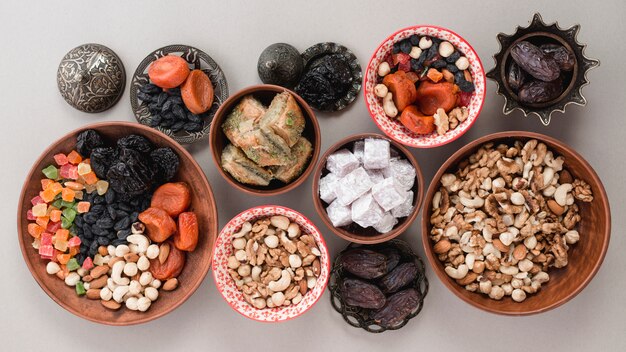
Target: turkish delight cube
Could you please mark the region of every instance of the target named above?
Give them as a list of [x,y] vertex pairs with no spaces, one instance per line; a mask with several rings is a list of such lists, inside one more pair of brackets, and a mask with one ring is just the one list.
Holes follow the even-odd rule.
[[372,187],[372,196],[381,207],[386,211],[388,211],[403,203],[406,198],[407,192],[397,187],[395,182],[393,178],[386,178],[384,181],[380,182]]
[[392,230],[394,226],[398,223],[398,220],[389,212],[385,212],[382,217],[381,219],[374,227],[375,230],[380,233],[386,233]]
[[353,146],[353,153],[361,163],[363,163],[364,145],[365,142],[362,140],[358,140],[360,141],[356,141]]
[[338,227],[346,226],[352,223],[351,208],[350,206],[345,206],[340,204],[336,201],[334,201],[326,208],[327,214],[333,225],[333,226]]
[[373,185],[366,171],[363,167],[359,167],[340,179],[335,187],[335,191],[339,204],[348,205],[370,190]]
[[413,199],[414,195],[413,191],[408,191],[407,196],[404,202],[391,210],[391,214],[396,218],[406,217],[410,215],[413,210]]
[[351,208],[351,212],[352,220],[359,225],[365,228],[378,224],[382,218],[384,213],[383,209],[379,206],[370,193],[367,193],[358,199],[353,202]]
[[388,178],[393,178],[398,186],[405,190],[408,190],[412,188],[414,184],[416,176],[416,171],[409,161],[404,159],[392,159],[389,164],[389,166],[382,170],[385,177]]
[[319,184],[319,188],[320,198],[325,202],[329,204],[336,199],[336,195],[335,190],[339,177],[333,173],[329,173],[320,179]]
[[374,184],[376,184],[383,181],[385,178],[384,174],[383,174],[382,170],[372,169],[370,170],[366,170],[366,171],[370,178],[370,181]]
[[343,177],[360,166],[359,160],[349,150],[344,148],[339,150],[332,154],[327,158],[326,167],[330,172],[335,174],[339,177]]
[[363,164],[366,169],[381,169],[385,168],[389,165],[390,157],[390,145],[389,141],[383,139],[373,138],[367,138],[364,143],[364,147]]

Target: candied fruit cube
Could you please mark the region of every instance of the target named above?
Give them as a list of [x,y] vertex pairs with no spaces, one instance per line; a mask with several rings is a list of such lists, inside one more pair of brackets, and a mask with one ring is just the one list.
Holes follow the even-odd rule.
[[373,196],[376,201],[386,212],[404,203],[407,197],[407,192],[397,186],[395,180],[392,178],[386,178],[381,182],[373,186],[371,191]]
[[61,167],[60,172],[61,177],[67,179],[71,179],[76,180],[78,177],[77,165],[67,164]]
[[31,199],[31,203],[33,206],[46,202],[38,195]]
[[45,233],[42,233],[40,238],[41,240],[41,245],[52,245],[52,234],[47,232],[43,232]]
[[48,245],[40,244],[38,251],[39,255],[40,255],[43,257],[45,257],[52,258],[52,257],[54,253],[54,249],[52,245],[50,244]]
[[33,215],[36,217],[45,216],[47,215],[47,205],[46,203],[42,203],[34,206],[32,208]]
[[82,176],[85,181],[86,184],[90,185],[94,185],[97,183],[98,179],[96,175],[93,171],[90,171],[90,172]]
[[80,253],[80,248],[79,246],[73,247],[70,246],[69,251],[70,256],[74,257],[75,256],[79,253]]
[[369,191],[373,185],[365,169],[361,167],[359,167],[339,180],[335,189],[337,200],[342,205],[346,206],[350,204],[361,196]]
[[35,238],[32,243],[32,247],[35,249],[39,249],[39,247],[41,243],[41,242],[40,238]]
[[57,164],[57,165],[61,166],[66,164],[68,163],[68,159],[66,155],[61,153],[54,155],[54,159]]
[[87,158],[82,161],[82,162],[86,164],[91,165],[90,160],[90,158]]
[[32,209],[29,209],[27,212],[27,220],[29,220],[33,221],[37,219],[38,218],[34,216],[32,212]]
[[49,216],[40,216],[42,217],[37,217],[36,220],[37,225],[41,226],[43,228],[47,227],[47,223],[48,224],[50,219]]
[[55,237],[57,241],[67,241],[69,238],[69,231],[66,229],[60,229],[55,233]]
[[88,270],[92,269],[94,266],[92,259],[89,257],[88,257],[84,260],[82,265],[83,269]]
[[68,248],[68,242],[66,241],[60,240],[56,240],[54,246],[54,248],[62,252],[65,252]]
[[28,232],[31,236],[36,238],[40,237],[44,230],[45,229],[41,226],[35,223],[29,223],[27,227],[28,231]]
[[70,271],[74,271],[81,267],[80,266],[77,261],[76,258],[70,258],[66,265],[68,270]]
[[65,209],[62,211],[62,219],[65,218],[70,222],[73,222],[77,214],[77,211],[72,208],[74,207],[70,207]]
[[50,179],[44,178],[45,179],[41,179],[42,190],[46,190],[51,184],[55,183],[55,181]]
[[52,233],[56,233],[57,230],[61,228],[61,222],[59,221],[51,221],[50,223],[49,221],[46,231]]
[[42,170],[42,173],[48,178],[53,180],[58,178],[59,171],[58,170],[54,165],[50,165],[48,166]]
[[82,161],[82,156],[76,151],[74,150],[67,155],[68,162],[72,164],[77,165]]
[[56,209],[54,210],[52,210],[49,215],[50,219],[50,221],[54,222],[58,222],[61,220],[61,216],[62,212],[60,210]]
[[79,175],[85,175],[92,171],[91,167],[90,165],[83,162],[79,163],[77,169]]
[[69,182],[65,182],[64,185],[65,187],[71,189],[75,191],[79,191],[84,189],[85,188],[84,184],[77,182],[71,181],[67,181]]
[[89,211],[90,207],[90,202],[82,201],[77,204],[77,208],[76,209],[78,213],[85,213]]
[[98,195],[103,195],[107,192],[109,185],[108,181],[100,180],[95,184]]
[[54,200],[55,195],[54,191],[49,188],[39,193],[40,197],[44,200],[44,202],[48,203]]
[[76,192],[68,188],[64,188],[62,191],[62,198],[64,201],[71,202],[74,200],[75,193]]
[[391,213],[387,212],[386,212],[381,219],[377,224],[373,226],[376,231],[380,233],[386,233],[392,230],[394,226],[398,223],[398,221]]
[[75,191],[75,199],[77,199],[82,200],[84,197],[84,192],[82,191]]
[[62,192],[63,188],[63,187],[59,182],[55,182],[49,186],[49,189],[53,191],[55,195],[56,195]]
[[336,227],[340,227],[350,225],[352,222],[351,211],[351,207],[342,205],[336,200],[329,205],[326,209],[328,216],[332,223]]
[[62,264],[66,264],[70,261],[71,257],[70,254],[58,254],[56,257],[59,263]]
[[80,246],[81,242],[80,238],[78,236],[74,236],[68,240],[68,245],[71,247],[76,247]]

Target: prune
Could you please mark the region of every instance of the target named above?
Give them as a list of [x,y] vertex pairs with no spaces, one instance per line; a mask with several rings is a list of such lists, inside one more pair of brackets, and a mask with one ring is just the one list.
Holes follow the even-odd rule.
[[307,70],[303,75],[295,90],[302,98],[315,108],[321,110],[331,109],[333,104],[343,97],[350,88],[353,78],[349,64],[344,56],[339,54],[331,54],[315,59],[312,63],[308,65]]
[[382,277],[379,282],[379,286],[386,294],[393,293],[399,290],[407,285],[417,278],[418,270],[417,266],[414,263],[410,262],[408,263],[404,263],[399,265],[388,274]]
[[371,317],[382,326],[388,328],[397,325],[403,321],[411,312],[417,308],[419,301],[418,293],[415,289],[411,288],[396,293],[389,297],[384,307],[375,312]]
[[145,158],[138,152],[130,149],[123,149],[118,162],[112,165],[107,174],[107,179],[109,180],[110,186],[114,191],[118,193],[118,196],[131,197],[139,195],[150,190],[152,183],[153,172],[149,166],[144,162]]
[[92,169],[99,178],[104,179],[110,167],[117,158],[118,156],[117,150],[109,147],[103,148],[97,148],[93,149],[90,155],[90,160]]
[[347,305],[371,309],[380,309],[386,304],[386,298],[382,291],[377,286],[358,279],[348,279],[343,280],[341,288],[341,295]]
[[132,134],[118,139],[117,144],[118,147],[124,149],[129,149],[137,151],[141,153],[149,153],[153,148],[152,143],[146,138],[142,136]]
[[404,40],[400,42],[400,49],[402,53],[408,54],[411,52],[412,46],[411,42],[408,40]]
[[548,82],[533,80],[520,87],[518,94],[518,99],[524,103],[531,103],[531,104],[547,102],[557,98],[562,92],[561,80],[557,80],[550,82]]
[[89,157],[93,149],[105,145],[100,134],[94,130],[86,130],[77,135],[76,149],[84,158]]
[[544,44],[539,47],[545,54],[551,57],[555,60],[559,67],[561,71],[568,72],[573,70],[576,60],[574,54],[569,50],[565,47],[557,44]]
[[154,149],[150,154],[152,162],[156,169],[156,173],[155,178],[160,183],[164,183],[170,181],[175,175],[178,170],[180,161],[176,153],[172,149],[168,147]]
[[523,85],[527,79],[526,73],[514,62],[512,62],[509,69],[507,76],[507,81],[510,88],[516,93]]
[[344,269],[355,275],[365,279],[372,279],[380,277],[387,273],[387,259],[385,255],[366,249],[356,248],[358,249],[353,249],[345,253],[341,256],[341,263]]
[[559,66],[553,58],[545,55],[543,51],[536,46],[526,41],[521,41],[514,45],[510,50],[511,56],[516,63],[525,71],[534,77],[542,81],[549,82],[558,78],[560,73]]

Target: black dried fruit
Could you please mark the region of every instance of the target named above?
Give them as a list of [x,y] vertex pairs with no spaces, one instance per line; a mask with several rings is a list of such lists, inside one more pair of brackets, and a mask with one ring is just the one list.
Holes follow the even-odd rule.
[[163,90],[159,87],[151,83],[147,83],[140,87],[139,86],[139,91],[143,93],[153,95],[162,91]]
[[420,37],[416,34],[412,34],[408,39],[412,46],[418,46],[419,44]]
[[188,132],[197,132],[201,130],[202,130],[202,124],[191,122],[187,122],[183,127],[183,129]]
[[376,286],[367,282],[357,279],[348,279],[343,280],[341,288],[341,295],[347,305],[371,309],[380,309],[386,304],[386,298],[382,291]]
[[123,149],[118,162],[112,165],[107,174],[107,179],[109,180],[110,186],[119,196],[130,197],[136,196],[149,191],[152,185],[153,170],[146,164],[145,159],[138,151],[127,149]]
[[392,53],[395,54],[399,53],[401,49],[400,48],[400,44],[401,43],[398,42],[394,43],[392,49]]
[[460,52],[456,51],[455,51],[445,59],[447,63],[453,64],[457,63],[456,62],[461,56]]
[[94,148],[90,154],[90,159],[91,167],[97,176],[102,179],[105,179],[109,168],[117,158],[118,156],[117,150],[109,147],[103,148]]
[[118,148],[128,149],[137,151],[141,153],[146,153],[150,152],[153,148],[152,143],[146,138],[142,136],[132,134],[118,139],[117,144]]
[[80,155],[86,158],[90,155],[93,149],[103,146],[104,142],[100,134],[97,131],[89,129],[82,132],[77,136],[76,149]]
[[334,103],[343,98],[350,88],[353,78],[351,70],[346,58],[340,54],[332,54],[319,57],[314,60],[307,66],[306,70],[297,86],[296,85],[295,90],[305,101],[318,110],[326,110],[331,109]]
[[419,301],[418,293],[415,289],[411,288],[396,293],[389,297],[384,307],[374,313],[371,317],[382,326],[386,328],[392,327],[401,323],[412,312],[417,308]]
[[365,279],[372,279],[380,277],[387,273],[387,259],[385,255],[374,251],[360,248],[356,248],[345,252],[341,257],[341,263],[344,269],[355,275]]
[[174,132],[177,132],[183,129],[184,125],[185,125],[185,121],[179,121],[175,123],[169,128]]
[[185,120],[186,116],[185,112],[181,106],[179,105],[174,105],[172,108],[172,113],[174,116],[175,117],[181,120]]
[[446,67],[446,69],[452,73],[454,73],[461,72],[455,64],[448,64]]
[[403,53],[408,54],[411,52],[412,46],[411,42],[408,40],[404,40],[400,42],[400,49]]
[[399,263],[401,258],[399,251],[395,248],[391,247],[387,247],[379,250],[379,252],[385,255],[387,259],[387,271],[389,272],[395,268]]
[[461,91],[466,92],[473,92],[475,89],[474,84],[471,82],[464,80],[463,81],[458,83],[458,85]]
[[545,54],[551,57],[555,60],[559,67],[561,71],[568,72],[573,70],[576,60],[574,54],[569,50],[565,47],[557,44],[544,44],[539,47]]
[[168,93],[164,92],[163,92],[158,95],[157,100],[156,102],[157,106],[161,106],[164,104],[168,97],[169,96]]
[[386,294],[393,293],[408,285],[417,278],[418,270],[417,266],[411,262],[407,262],[399,265],[388,274],[382,277],[379,282],[379,286]]
[[426,51],[426,61],[435,59],[435,57],[439,56],[438,51],[438,44],[434,42],[433,42],[432,46]]
[[532,104],[548,102],[556,98],[561,94],[562,90],[561,80],[557,80],[550,82],[546,82],[537,80],[533,80],[520,87],[518,94],[518,99],[523,103],[528,103]]
[[440,69],[446,67],[447,65],[446,61],[442,59],[440,59],[438,60],[433,62],[431,66],[437,69]]
[[154,149],[150,154],[152,162],[156,169],[156,173],[155,176],[158,182],[163,183],[170,181],[175,175],[178,170],[179,165],[180,161],[176,153],[172,149],[168,147]]
[[507,81],[510,88],[515,92],[517,92],[527,80],[527,75],[515,62],[511,62],[507,76]]
[[95,226],[96,226],[101,229],[109,229],[113,227],[114,226],[114,222],[113,221],[110,217],[106,216],[108,217],[99,218],[101,219],[97,220]]
[[511,56],[516,63],[525,71],[534,77],[542,81],[549,82],[558,78],[560,73],[559,66],[553,58],[545,55],[543,51],[533,44],[526,41],[521,41],[514,45],[510,50]]

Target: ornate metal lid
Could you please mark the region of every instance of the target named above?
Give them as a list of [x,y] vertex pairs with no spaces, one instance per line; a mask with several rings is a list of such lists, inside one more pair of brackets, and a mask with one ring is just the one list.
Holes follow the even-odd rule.
[[121,97],[125,87],[126,79],[124,66],[118,56],[109,48],[100,44],[88,43],[79,46],[69,51],[62,59],[57,72],[57,84],[61,94],[68,104],[79,110],[90,113],[102,112],[113,106]]

